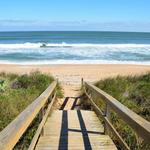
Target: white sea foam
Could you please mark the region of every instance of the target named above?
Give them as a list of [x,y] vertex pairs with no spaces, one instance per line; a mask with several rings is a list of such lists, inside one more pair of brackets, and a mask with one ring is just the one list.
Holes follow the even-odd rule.
[[14,49],[27,48],[38,48],[43,44],[41,43],[24,43],[22,44],[0,44],[0,48],[7,49]]
[[6,61],[0,60],[0,64],[12,64],[27,65],[44,65],[59,64],[128,64],[143,65],[150,65],[150,61],[143,62],[142,60],[142,62],[132,61],[117,61],[113,60],[115,61],[103,60],[55,60],[49,61],[45,60],[39,61],[8,61],[8,60]]
[[10,64],[11,63],[18,64],[22,63],[23,64],[73,64],[146,64],[150,65],[150,44],[85,44],[74,44],[62,43],[58,44],[54,43],[51,43],[45,44],[49,47],[45,48],[41,48],[42,44],[43,43],[26,43],[22,44],[0,44],[0,59],[1,57],[0,63]]
[[[90,45],[90,44],[70,44],[70,47],[64,46],[65,44],[58,46],[60,44],[51,44],[50,43],[51,47],[44,48],[40,48],[41,43],[35,44],[27,43],[25,44],[0,44],[0,54],[11,54],[15,53],[26,54],[35,54],[49,55],[53,56],[54,55],[69,55],[80,56],[93,57],[109,55],[116,53],[127,53],[132,55],[135,54],[150,55],[150,45],[140,44],[92,44],[91,43],[91,47],[86,45]],[[73,46],[74,45],[76,46]]]
[[[47,46],[52,48],[55,47],[53,48],[57,47],[59,48],[60,46],[60,48],[64,47],[65,48],[69,47],[84,48],[150,48],[150,44],[91,44],[87,43],[71,44],[66,43],[62,42],[64,43],[48,43],[46,44]],[[3,49],[1,48],[6,49],[19,49],[21,48],[26,49],[30,48],[28,49],[33,48],[39,48],[41,47],[43,43],[25,43],[19,44],[19,43],[17,44],[0,44],[0,48]]]

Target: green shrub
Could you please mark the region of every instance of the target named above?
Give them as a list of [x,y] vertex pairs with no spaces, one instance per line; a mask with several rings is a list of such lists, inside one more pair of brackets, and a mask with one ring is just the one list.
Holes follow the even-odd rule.
[[[5,91],[0,93],[0,130],[2,130],[8,124],[22,111],[37,97],[43,92],[54,79],[54,78],[48,75],[40,73],[41,72],[34,72],[28,75],[20,75],[12,74],[0,73],[0,79],[6,80],[5,81]],[[21,85],[16,88],[12,88],[12,84],[15,83]]]
[[[132,110],[142,117],[149,121],[150,121],[150,91],[149,93],[150,87],[150,73],[148,73],[143,75],[137,76],[133,76],[123,77],[119,76],[114,78],[109,78],[102,80],[98,81],[95,85],[106,92],[111,95],[119,101],[130,109]],[[140,143],[135,133],[127,124],[123,122],[121,118],[119,118],[117,114],[113,113],[111,113],[111,120],[113,124],[119,133],[127,143],[130,147],[132,149],[146,150],[150,149],[150,145],[141,140],[140,139]],[[101,108],[102,104],[103,105],[101,101],[99,101],[95,100],[95,103]]]
[[28,88],[31,84],[31,80],[32,82],[31,78],[28,77],[28,75],[23,75],[17,78],[17,79],[20,84],[22,88]]

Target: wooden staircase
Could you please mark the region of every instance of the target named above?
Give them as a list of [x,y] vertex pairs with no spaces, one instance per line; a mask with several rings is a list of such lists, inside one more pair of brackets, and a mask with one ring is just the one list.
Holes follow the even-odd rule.
[[[93,111],[79,109],[79,103],[80,97],[79,97],[70,91],[65,96],[66,98],[62,101],[60,106],[56,107],[53,105],[56,103],[57,91],[57,81],[52,82],[46,90],[38,97],[21,113],[3,130],[0,133],[0,150],[12,150],[23,135],[29,128],[37,117],[39,118],[39,124],[35,134],[29,146],[29,150],[85,150],[117,150],[116,146],[109,135],[112,135],[117,139],[118,145],[121,146],[123,150],[130,150],[130,148],[115,128],[111,120],[111,111],[115,112],[123,121],[133,129],[136,134],[146,142],[150,145],[150,122],[149,122],[128,108],[122,104],[117,100],[92,84],[82,81],[82,89],[88,100]],[[99,107],[95,102],[101,100],[105,105],[104,109]],[[73,97],[68,97],[69,94]],[[100,120],[103,120],[103,125]],[[85,104],[87,102],[86,98]],[[106,132],[108,135],[105,135]]]
[[35,149],[38,150],[85,150],[83,149],[90,150],[99,150],[101,149],[106,150],[104,149],[111,150],[116,150],[116,148],[114,144],[108,135],[104,135],[104,128],[102,124],[100,122],[94,111],[74,110],[55,110],[47,120],[43,129],[43,133],[39,139],[39,140]]

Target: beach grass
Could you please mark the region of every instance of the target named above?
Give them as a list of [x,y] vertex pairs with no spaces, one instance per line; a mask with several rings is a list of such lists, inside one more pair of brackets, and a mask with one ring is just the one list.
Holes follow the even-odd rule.
[[[124,77],[122,76],[118,76],[113,78],[109,78],[102,80],[98,81],[95,85],[99,88],[103,90],[114,97],[115,98],[120,102],[139,115],[149,121],[150,121],[150,92],[149,94],[150,86],[150,73],[145,73],[147,74],[136,76],[128,76]],[[111,112],[111,121],[112,123],[123,138],[130,147],[132,149],[138,149],[140,150],[145,149],[145,150],[150,148],[150,145],[146,143],[136,135],[134,131],[120,118],[119,119],[118,115],[113,112]],[[104,106],[103,102],[97,100],[96,103],[101,109],[103,105]]]

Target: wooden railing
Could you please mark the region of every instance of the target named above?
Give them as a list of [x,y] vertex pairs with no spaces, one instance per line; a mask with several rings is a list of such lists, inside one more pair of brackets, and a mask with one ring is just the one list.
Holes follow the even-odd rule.
[[42,133],[42,129],[44,125],[50,111],[53,103],[55,99],[55,89],[57,85],[57,81],[52,82],[49,87],[35,100],[14,120],[5,128],[0,133],[0,150],[12,150],[21,137],[25,132],[36,117],[39,116],[41,121],[39,126],[33,139],[29,148],[30,149],[34,149],[34,148],[39,137]]
[[[116,130],[113,126],[110,119],[110,110],[113,111],[131,127],[136,133],[139,136],[144,140],[149,143],[150,143],[150,122],[149,122],[138,115],[132,111],[122,104],[117,100],[100,89],[93,85],[86,82],[83,82],[83,79],[82,82],[82,86],[86,95],[89,99],[91,103],[91,105],[99,117],[99,115],[104,120],[105,126],[105,131],[109,131],[114,135],[117,137],[118,141],[122,146],[125,149],[130,149],[128,146]],[[94,97],[101,98],[102,100],[105,104],[105,111],[103,111],[96,105]],[[108,132],[107,132],[108,134],[110,133]]]

